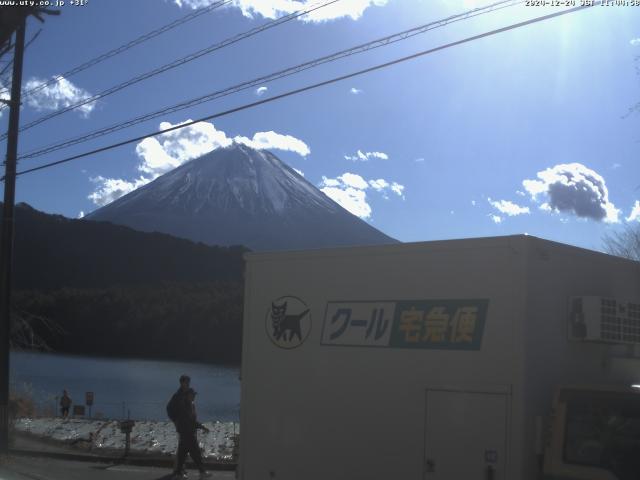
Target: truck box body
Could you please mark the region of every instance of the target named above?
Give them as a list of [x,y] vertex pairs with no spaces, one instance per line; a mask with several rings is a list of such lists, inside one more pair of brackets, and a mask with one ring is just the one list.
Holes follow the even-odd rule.
[[540,417],[548,414],[555,388],[566,383],[612,383],[640,381],[615,372],[608,360],[611,345],[568,341],[567,328],[569,297],[593,295],[636,299],[640,291],[640,269],[637,263],[528,236],[502,237],[292,252],[247,254],[243,336],[240,464],[238,477],[244,480],[399,479],[453,480],[466,479],[537,479],[541,438]]

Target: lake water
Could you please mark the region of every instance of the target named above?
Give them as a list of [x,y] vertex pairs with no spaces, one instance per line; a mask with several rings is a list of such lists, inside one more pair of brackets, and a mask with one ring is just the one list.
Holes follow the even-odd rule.
[[240,397],[239,368],[204,364],[149,360],[102,358],[23,352],[11,352],[11,391],[25,392],[31,395],[41,413],[59,412],[58,402],[63,389],[67,390],[75,404],[85,405],[85,392],[94,392],[94,403],[91,410],[91,415],[118,419],[126,417],[142,420],[168,420],[165,409],[166,403],[179,386],[178,379],[184,372],[191,377],[191,385],[198,393],[196,400],[198,418],[202,421],[216,420],[238,422]]

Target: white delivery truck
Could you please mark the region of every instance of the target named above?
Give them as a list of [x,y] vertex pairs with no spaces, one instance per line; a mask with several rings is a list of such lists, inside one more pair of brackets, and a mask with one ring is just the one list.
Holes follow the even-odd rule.
[[514,480],[555,479],[629,480],[640,478],[640,395],[630,386],[640,382],[640,361],[635,356],[640,337],[640,263],[524,235],[515,236],[277,253],[247,254],[241,378],[241,434],[238,475],[241,480],[378,480]]

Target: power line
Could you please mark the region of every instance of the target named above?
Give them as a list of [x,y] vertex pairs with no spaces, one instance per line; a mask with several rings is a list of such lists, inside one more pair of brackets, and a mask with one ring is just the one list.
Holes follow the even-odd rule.
[[[25,52],[31,44],[36,40],[42,31],[40,28],[31,38],[30,40],[26,42],[24,46]],[[0,72],[0,80],[8,70],[12,67],[13,63],[13,57],[3,68]],[[11,82],[6,82],[10,85],[6,88],[0,89],[0,97],[4,93],[9,93],[11,86]],[[0,108],[0,109],[7,108],[4,104]]]
[[[24,91],[22,95],[29,95],[46,87],[58,82],[63,78],[67,78],[89,68],[136,46],[198,17],[231,2],[233,0],[222,0],[201,8],[194,11],[172,22],[139,37],[88,61],[62,74],[56,76],[48,81],[38,85],[32,89]],[[0,90],[0,94],[9,91],[8,87]]]
[[[130,86],[172,69],[183,65],[196,59],[213,52],[222,49],[238,42],[285,23],[331,4],[341,0],[329,0],[320,4],[316,3],[309,8],[284,16],[260,26],[234,36],[193,53],[138,76],[121,83],[99,93],[91,96],[61,109],[39,118],[21,127],[20,131],[26,130],[62,114],[96,101]],[[7,138],[4,134],[0,139]]]
[[17,175],[23,175],[55,166],[85,157],[139,141],[205,121],[210,120],[272,102],[321,87],[402,63],[430,54],[456,46],[536,23],[596,6],[599,6],[601,2],[595,2],[590,5],[580,6],[517,23],[433,48],[354,72],[300,88],[272,97],[240,106],[232,109],[206,116],[199,119],[148,134],[140,136],[60,160],[18,172]]
[[475,17],[483,14],[524,3],[523,0],[503,0],[493,4],[468,11],[378,39],[328,55],[251,80],[152,112],[58,143],[27,152],[18,158],[23,159],[33,158],[97,138],[170,113],[176,112],[203,103],[243,91],[256,86],[290,76],[315,67],[403,40],[455,22]]

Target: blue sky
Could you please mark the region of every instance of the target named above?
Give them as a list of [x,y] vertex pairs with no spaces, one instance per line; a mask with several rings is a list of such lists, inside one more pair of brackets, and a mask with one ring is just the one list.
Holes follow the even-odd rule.
[[[601,249],[603,235],[640,220],[640,114],[627,112],[640,101],[640,60],[640,7],[596,7],[452,48],[382,70],[100,154],[18,178],[17,199],[44,211],[77,218],[196,156],[234,141],[269,149],[350,211],[401,242],[525,233],[592,249]],[[291,21],[24,131],[20,139],[20,152],[27,152],[371,40],[454,15],[491,2],[464,0],[342,0],[314,12],[314,17]],[[237,0],[207,14],[23,99],[22,125],[55,110],[208,46],[314,3],[289,0]],[[204,0],[168,0],[108,1],[90,0],[83,6],[64,5],[60,17],[47,17],[45,25],[29,20],[27,39],[42,27],[42,32],[25,54],[24,83],[27,89],[178,18],[209,2]],[[214,113],[557,10],[519,5],[452,24],[393,44],[162,117],[74,147],[20,162],[21,170],[132,137]],[[0,122],[4,132],[8,115],[4,109]]]

